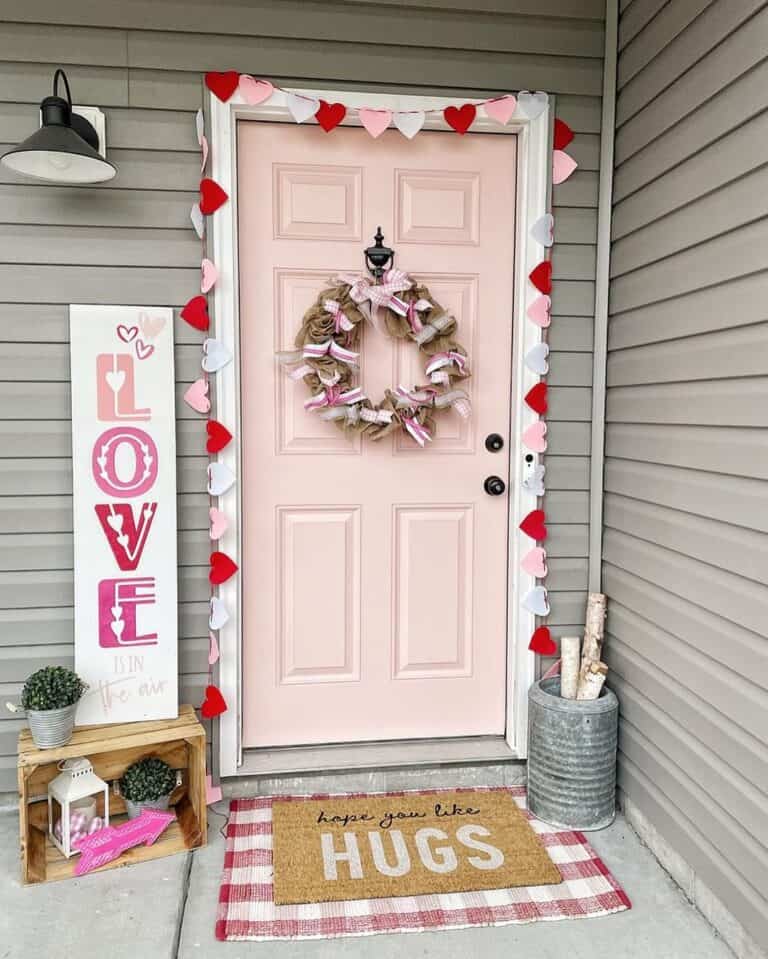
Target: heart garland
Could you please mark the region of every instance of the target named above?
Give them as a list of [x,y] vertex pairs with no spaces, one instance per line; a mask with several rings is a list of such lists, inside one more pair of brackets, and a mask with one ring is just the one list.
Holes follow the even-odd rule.
[[[209,376],[225,368],[233,358],[228,348],[215,337],[207,337],[202,344],[201,364],[203,375],[186,389],[183,400],[197,412],[209,415],[211,407]],[[228,709],[222,691],[213,683],[213,670],[220,657],[220,648],[216,632],[227,623],[229,614],[222,600],[215,593],[210,597],[209,679],[200,711],[203,718],[212,720]],[[246,103],[258,104],[272,97],[274,88],[270,82],[231,71],[226,73],[210,73],[206,75],[206,86],[224,103],[237,91]],[[236,482],[235,474],[226,463],[214,459],[209,461],[207,471],[207,488],[211,501],[209,512],[209,537],[215,543],[223,538],[229,527],[229,518],[213,501],[221,498]],[[206,256],[204,242],[200,268],[200,294],[191,298],[181,310],[181,318],[197,331],[208,332],[210,325],[207,296],[220,280],[216,264]],[[198,237],[202,240],[205,234],[205,217],[212,215],[228,201],[228,194],[214,179],[204,177],[200,182],[200,199],[189,214]],[[238,572],[238,566],[228,554],[215,549],[209,556],[209,579],[212,590],[226,582]],[[217,420],[208,418],[206,425],[206,452],[213,458],[230,443],[233,437],[227,428]],[[208,145],[202,111],[198,111],[195,119],[197,136],[201,151],[201,169],[205,169],[208,157]]]

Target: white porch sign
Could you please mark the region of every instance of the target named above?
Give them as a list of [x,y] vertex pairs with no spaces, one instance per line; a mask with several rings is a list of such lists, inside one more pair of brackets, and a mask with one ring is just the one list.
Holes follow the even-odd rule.
[[177,605],[175,407],[172,310],[164,308],[71,305],[70,310],[73,458],[75,669],[90,686],[78,707],[77,724],[107,723],[177,717]]

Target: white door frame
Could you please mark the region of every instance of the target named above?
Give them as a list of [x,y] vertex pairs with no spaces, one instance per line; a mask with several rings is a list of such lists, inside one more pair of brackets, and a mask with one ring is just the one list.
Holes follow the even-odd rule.
[[[514,758],[525,758],[527,747],[527,690],[535,678],[535,656],[527,649],[536,618],[522,607],[522,599],[536,581],[520,569],[520,559],[532,544],[517,526],[537,502],[520,484],[526,451],[520,440],[524,429],[537,418],[522,399],[539,378],[525,366],[524,356],[541,338],[541,329],[526,319],[525,308],[536,294],[528,280],[528,273],[543,259],[544,247],[530,237],[530,228],[547,210],[551,164],[550,105],[535,120],[528,120],[519,109],[505,127],[479,112],[471,132],[517,135],[517,206],[514,275],[512,376],[515,389],[512,398],[510,450],[508,633],[506,741]],[[241,477],[241,425],[238,280],[237,153],[237,121],[243,119],[294,123],[283,92],[276,90],[267,104],[247,105],[238,90],[226,104],[211,94],[208,104],[212,176],[229,195],[229,201],[208,221],[210,252],[220,274],[213,292],[213,334],[231,350],[235,361],[215,377],[216,416],[234,433],[234,440],[217,456]],[[220,595],[231,616],[219,633],[219,684],[229,708],[220,718],[220,775],[237,775],[242,759],[242,602],[242,582],[239,574],[220,586]],[[366,106],[402,110],[438,110],[437,114],[428,113],[424,129],[449,130],[441,111],[452,103],[471,102],[465,98],[421,97],[292,88],[291,92],[332,101],[341,100],[350,108],[342,124],[361,127],[355,108]],[[223,498],[230,525],[219,546],[237,561],[242,554],[242,488],[238,482]]]

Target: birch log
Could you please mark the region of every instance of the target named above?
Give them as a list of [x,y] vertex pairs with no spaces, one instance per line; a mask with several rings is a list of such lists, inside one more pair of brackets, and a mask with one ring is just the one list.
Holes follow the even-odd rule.
[[581,639],[577,636],[561,637],[560,643],[561,663],[561,697],[568,699],[576,699],[579,682]]
[[581,695],[582,687],[592,689],[595,680],[589,678],[590,667],[596,663],[600,663],[601,659],[606,611],[606,596],[601,593],[589,593],[585,621],[585,630],[577,695],[577,699],[593,697]]
[[577,700],[594,700],[598,698],[606,678],[608,670],[608,666],[601,662],[591,662],[586,670],[582,672],[579,681]]

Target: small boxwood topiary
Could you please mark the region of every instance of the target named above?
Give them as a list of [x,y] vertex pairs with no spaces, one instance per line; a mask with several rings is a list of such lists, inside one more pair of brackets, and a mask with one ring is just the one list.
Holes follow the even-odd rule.
[[77,703],[87,688],[87,684],[72,670],[59,666],[47,666],[35,672],[27,679],[22,692],[22,705],[25,710],[41,711],[64,708]]
[[129,766],[120,781],[120,792],[124,798],[135,803],[154,801],[170,794],[176,786],[176,773],[170,766],[158,757],[145,757]]

